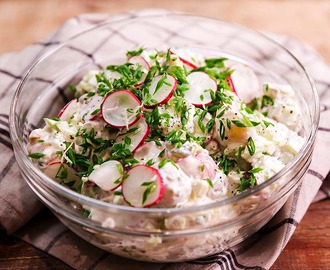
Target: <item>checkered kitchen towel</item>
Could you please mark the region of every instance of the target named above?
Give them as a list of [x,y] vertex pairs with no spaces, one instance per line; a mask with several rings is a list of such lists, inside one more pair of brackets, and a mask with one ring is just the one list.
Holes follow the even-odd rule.
[[326,177],[330,168],[330,164],[327,156],[330,150],[330,69],[314,50],[293,38],[285,36],[269,35],[290,50],[303,64],[316,83],[321,101],[321,119],[313,161],[311,166],[301,185],[291,197],[277,215],[269,222],[265,228],[244,242],[230,249],[210,257],[187,263],[160,264],[137,262],[112,255],[92,246],[72,233],[49,212],[45,212],[41,215],[36,215],[43,207],[39,201],[21,177],[13,153],[8,130],[8,119],[9,107],[12,96],[20,80],[31,64],[42,54],[64,40],[83,30],[119,17],[125,18],[158,12],[154,10],[142,10],[113,16],[105,14],[87,14],[70,19],[54,33],[43,40],[34,44],[19,52],[10,53],[0,56],[0,201],[0,223],[8,233],[15,233],[18,237],[60,259],[75,269],[111,269],[115,270],[124,269],[138,270],[177,269],[181,270],[186,269],[200,270],[213,269],[269,269],[289,240],[308,207],[313,201],[328,198],[330,193],[330,179]]

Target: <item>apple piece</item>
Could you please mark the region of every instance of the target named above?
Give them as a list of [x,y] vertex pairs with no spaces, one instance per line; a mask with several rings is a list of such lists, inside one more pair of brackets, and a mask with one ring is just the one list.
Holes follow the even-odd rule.
[[151,107],[157,105],[165,104],[172,96],[177,87],[177,80],[173,76],[166,74],[162,74],[164,75],[158,75],[153,78],[151,82],[151,84],[149,88],[149,93],[152,97],[151,99],[157,102],[158,103],[150,103],[145,107]]
[[145,139],[147,138],[149,134],[150,128],[146,122],[145,118],[141,117],[137,122],[128,129],[122,129],[118,135],[116,139],[116,140],[115,144],[124,143],[125,143],[125,140],[126,136],[130,141],[130,145],[128,147],[129,150],[133,152],[137,148],[142,144],[143,144]]
[[146,78],[148,73],[150,70],[150,66],[149,64],[144,57],[140,56],[133,56],[127,61],[132,64],[133,64],[135,70],[136,69],[140,67],[143,74],[142,75],[139,81],[136,86],[139,86],[143,84]]
[[214,94],[217,90],[217,84],[215,80],[210,77],[207,73],[201,71],[197,71],[197,72],[190,73],[187,77],[188,85],[188,90],[184,92],[185,98],[194,105],[197,106],[202,106],[210,104],[212,100],[210,92],[211,90]]
[[139,164],[130,169],[127,173],[127,178],[124,179],[122,185],[122,193],[125,201],[130,205],[134,207],[149,207],[155,205],[160,202],[163,197],[165,193],[165,186],[161,175],[157,169],[146,165]]
[[112,191],[116,189],[122,182],[124,169],[122,164],[118,161],[114,160],[110,160],[98,165],[94,166],[93,170],[89,176],[88,175],[88,180],[94,183],[102,189],[106,191]]
[[180,59],[187,69],[187,70],[191,70],[192,69],[197,68],[197,65],[196,65],[190,61],[186,59],[189,57],[183,55],[183,53],[179,50],[171,49],[170,52],[173,55],[175,55]]
[[119,90],[109,94],[104,100],[102,104],[102,115],[105,122],[114,127],[118,128],[122,128],[126,127],[127,128],[132,125],[138,121],[142,114],[141,107],[141,102],[131,91],[127,90]]
[[60,120],[67,121],[69,120],[72,115],[73,115],[77,108],[78,103],[77,100],[78,99],[74,99],[70,101],[60,110],[60,111],[57,116]]
[[77,175],[77,171],[72,167],[71,167],[67,164],[59,161],[55,161],[51,163],[47,165],[47,167],[43,169],[43,173],[55,181],[59,183],[63,183],[68,186],[72,187],[77,188],[81,180],[79,176]]
[[256,74],[253,70],[253,69],[246,65],[240,64],[236,63],[238,64],[234,64],[230,67],[233,71],[230,77],[233,86],[232,88],[239,98],[246,103],[249,103],[254,98],[262,94],[262,90],[260,86],[259,80]]

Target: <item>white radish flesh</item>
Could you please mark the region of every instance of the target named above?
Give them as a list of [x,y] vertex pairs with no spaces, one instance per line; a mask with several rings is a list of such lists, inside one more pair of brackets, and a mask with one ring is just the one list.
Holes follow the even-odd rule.
[[61,120],[66,121],[70,120],[70,117],[75,113],[78,106],[78,103],[76,99],[73,99],[64,106],[58,114],[57,117],[58,118]]
[[138,86],[142,85],[145,80],[150,69],[150,66],[146,60],[141,56],[133,56],[127,61],[132,64],[133,64],[134,68],[134,69],[138,69],[138,68],[142,71],[142,75],[137,85]]
[[138,121],[138,122],[133,125],[128,129],[122,129],[117,138],[116,139],[116,144],[121,143],[121,144],[125,142],[125,137],[129,138],[129,139],[131,143],[127,147],[129,150],[133,152],[137,147],[141,145],[148,136],[150,128],[149,127],[144,117],[141,117]]
[[103,97],[99,96],[100,95],[95,95],[87,98],[85,94],[82,98],[78,99],[81,104],[80,115],[81,119],[85,122],[96,119],[99,114],[100,114],[102,102],[103,102]]
[[100,165],[96,165],[91,173],[88,177],[88,180],[94,183],[102,189],[106,191],[111,191],[115,189],[121,184],[123,175],[123,165],[118,161],[114,160],[110,160],[105,162]]
[[152,97],[151,99],[155,101],[157,101],[146,105],[148,105],[152,106],[160,104],[165,104],[172,96],[177,87],[177,81],[173,76],[166,74],[162,75],[158,75],[153,78],[151,82],[151,84],[149,88],[149,93]]
[[172,55],[176,55],[182,62],[188,70],[190,70],[198,67],[197,66],[197,65],[188,60],[188,57],[184,55],[184,53],[177,49],[178,50],[171,49],[170,52]]
[[165,186],[162,178],[158,170],[158,169],[144,165],[137,165],[128,171],[127,176],[122,184],[122,193],[125,200],[128,204],[134,207],[148,207],[157,204],[163,197],[165,193]]
[[43,173],[45,174],[52,179],[59,183],[65,183],[65,184],[72,183],[72,185],[70,184],[70,186],[74,187],[78,186],[77,185],[80,181],[80,177],[76,174],[77,172],[75,169],[69,166],[65,163],[60,162],[60,161],[50,163],[44,170],[43,168]]
[[249,103],[254,98],[260,95],[262,90],[257,76],[253,70],[249,67],[245,65],[241,64],[235,64],[230,67],[233,71],[233,72],[230,76],[230,78],[234,87],[233,91],[236,92],[237,96],[246,103]]
[[217,89],[217,84],[215,80],[210,77],[207,73],[199,71],[191,73],[187,77],[188,85],[188,90],[184,92],[185,98],[194,105],[197,106],[202,106],[210,104],[212,102],[212,98],[210,92],[211,92],[215,93]]
[[102,115],[105,122],[114,127],[121,128],[126,127],[126,128],[132,125],[138,121],[141,116],[141,103],[139,99],[131,92],[127,90],[119,90],[112,93],[107,96],[104,100],[102,104]]

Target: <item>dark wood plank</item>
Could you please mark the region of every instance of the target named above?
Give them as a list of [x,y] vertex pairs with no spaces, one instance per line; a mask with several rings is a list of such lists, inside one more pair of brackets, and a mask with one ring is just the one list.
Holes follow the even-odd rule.
[[330,269],[330,200],[325,200],[311,205],[309,209],[301,222],[298,226],[292,238],[271,269],[273,270],[294,269]]
[[12,236],[8,236],[3,231],[0,235],[0,269],[3,270],[7,269],[14,270],[42,269],[49,270],[56,270],[60,269],[67,270],[72,270],[72,268],[68,266],[61,261],[43,252],[20,240]]

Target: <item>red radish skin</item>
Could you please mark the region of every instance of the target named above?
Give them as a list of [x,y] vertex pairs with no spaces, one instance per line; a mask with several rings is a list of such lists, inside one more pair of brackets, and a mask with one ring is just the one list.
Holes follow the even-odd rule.
[[137,68],[139,64],[142,68],[142,70],[144,70],[147,72],[143,72],[143,74],[140,80],[135,86],[139,86],[143,85],[144,82],[147,76],[147,75],[150,70],[150,66],[149,64],[144,57],[140,56],[132,56],[128,61],[129,63],[134,64],[135,67]]
[[133,152],[141,145],[143,144],[145,140],[148,136],[150,131],[150,128],[146,122],[145,118],[141,117],[135,124],[130,127],[130,129],[134,129],[137,128],[139,129],[134,132],[129,132],[129,128],[128,131],[126,128],[122,129],[117,138],[116,139],[116,143],[124,143],[125,139],[125,137],[127,137],[131,139],[131,143],[128,147],[129,150]]
[[103,120],[102,112],[100,110],[97,114],[93,115],[90,119],[92,121],[96,121],[102,119]]
[[63,120],[67,121],[68,119],[72,114],[71,112],[70,114],[70,109],[75,107],[77,103],[77,99],[74,99],[72,100],[65,105],[60,111],[57,116],[60,120]]
[[[167,74],[165,79],[164,81],[165,83],[155,92],[156,91],[157,83],[162,79],[162,75],[158,75],[154,77],[149,88],[149,92],[152,96],[152,99],[156,100],[158,102],[149,106],[150,105],[146,105],[147,108],[153,107],[157,105],[161,105],[167,103],[172,96],[175,91],[177,87],[178,82],[177,81],[173,76]],[[166,84],[171,84],[169,85]]]
[[191,62],[180,56],[176,53],[171,50],[170,51],[171,54],[176,56],[182,61],[184,65],[188,67],[189,69],[193,69],[197,68],[197,65],[196,65]]
[[235,89],[235,87],[232,80],[230,74],[226,79],[227,82],[229,86],[233,93],[234,92],[237,96],[237,93]]
[[[146,165],[139,164],[130,169],[127,173],[128,176],[124,180],[122,184],[122,192],[124,199],[127,203],[133,207],[141,207],[146,208],[155,205],[159,203],[163,197],[165,193],[165,187],[162,176],[157,169]],[[143,198],[147,188],[152,185],[154,188],[148,194],[144,203]],[[149,183],[151,185],[142,185]]]
[[94,114],[95,110],[100,109],[103,101],[103,97],[96,95],[89,97],[86,101],[82,101],[82,105],[81,105],[83,109],[82,111],[83,113],[81,116],[84,122],[91,120],[96,120],[98,115],[100,115],[100,112]]
[[242,100],[246,103],[248,103],[254,98],[260,95],[261,95],[261,89],[260,85],[259,80],[253,69],[246,65],[240,64],[236,63],[238,64],[235,64],[230,67],[233,71],[233,72],[230,76],[233,92]]
[[[140,113],[135,112],[141,105],[140,101],[131,91],[127,90],[119,90],[109,94],[104,100],[101,107],[102,107],[101,111],[104,121],[108,124],[114,127],[118,128],[122,128],[131,126],[135,124],[139,120],[142,115],[142,109]],[[128,113],[131,116],[124,115]],[[131,109],[132,113],[128,112]]]
[[97,165],[88,177],[88,180],[94,183],[102,189],[106,191],[112,191],[116,189],[122,182],[123,174],[124,169],[122,164],[118,161],[114,160],[110,160],[105,162],[100,165]]
[[[211,91],[215,93],[217,89],[217,84],[215,80],[210,77],[207,73],[199,71],[191,73],[187,76],[188,86],[188,90],[184,92],[185,96],[186,99],[194,105],[197,106],[203,106],[208,105],[212,103],[212,99],[210,93],[207,91]],[[203,96],[203,99],[201,99],[201,96]]]

